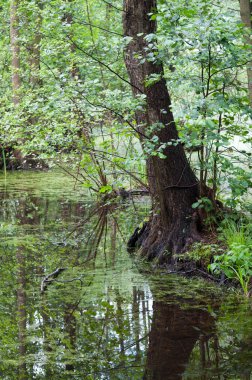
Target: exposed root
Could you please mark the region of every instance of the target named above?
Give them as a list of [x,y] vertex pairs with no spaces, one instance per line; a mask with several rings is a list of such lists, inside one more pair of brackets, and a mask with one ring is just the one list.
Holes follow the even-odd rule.
[[186,252],[193,243],[202,241],[202,237],[200,233],[198,218],[193,217],[184,221],[183,223],[179,222],[173,224],[169,230],[162,228],[159,215],[155,215],[149,222],[144,224],[142,228],[137,228],[131,237],[128,242],[128,251],[131,252],[136,249],[138,249],[141,256],[146,258],[149,261],[155,260],[156,263],[160,265],[165,264],[174,264],[178,258],[174,258],[174,254],[178,254]]

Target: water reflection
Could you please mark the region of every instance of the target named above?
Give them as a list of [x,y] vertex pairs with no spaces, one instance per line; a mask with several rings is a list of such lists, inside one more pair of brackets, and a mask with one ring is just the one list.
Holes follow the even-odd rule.
[[[157,284],[139,273],[134,263],[126,252],[125,241],[138,222],[142,221],[146,208],[142,202],[138,204],[139,214],[128,204],[98,205],[70,192],[66,194],[63,187],[57,187],[52,196],[49,191],[44,193],[32,178],[32,174],[25,173],[23,183],[27,176],[28,185],[18,191],[19,182],[12,181],[13,186],[7,191],[0,191],[1,226],[0,235],[0,375],[3,380],[24,379],[154,379],[249,379],[251,375],[252,316],[248,305],[231,303],[215,306],[211,300],[206,298],[205,289],[193,282],[184,282],[179,278],[164,277]],[[66,268],[47,285],[47,289],[41,294],[41,282],[57,268]],[[56,179],[52,176],[52,185]]]
[[[1,256],[5,258],[0,268],[2,281],[8,281],[8,288],[1,295],[1,305],[11,303],[13,312],[6,307],[0,310],[2,319],[1,338],[3,344],[1,350],[1,373],[3,379],[13,378],[28,379],[111,378],[119,373],[136,378],[143,369],[145,353],[147,346],[149,319],[151,315],[151,296],[147,283],[133,268],[131,259],[122,253],[123,242],[127,237],[127,229],[133,228],[133,222],[122,223],[121,211],[116,207],[91,205],[79,200],[69,200],[61,194],[54,198],[40,197],[31,189],[18,193],[16,186],[14,191],[1,193]],[[40,294],[40,283],[45,276],[63,265],[67,270],[48,285],[46,291]],[[4,340],[4,332],[8,328]]]
[[192,351],[197,341],[201,341],[202,353],[202,363],[205,362],[205,345],[210,337],[214,334],[215,326],[214,318],[206,311],[198,309],[184,309],[175,304],[167,304],[163,302],[153,302],[153,322],[150,334],[150,340],[147,357],[146,371],[144,377],[147,380],[182,379]]
[[26,301],[26,275],[25,258],[23,252],[22,247],[18,247],[16,251],[17,271],[17,310],[18,332],[19,358],[19,376],[20,380],[24,380],[27,379],[26,356],[26,334],[27,314],[26,310],[27,306]]

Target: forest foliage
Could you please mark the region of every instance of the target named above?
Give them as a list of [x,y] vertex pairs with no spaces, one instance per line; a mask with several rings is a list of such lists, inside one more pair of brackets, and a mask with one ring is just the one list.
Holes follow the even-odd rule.
[[[23,157],[36,156],[48,162],[50,167],[56,164],[67,167],[71,163],[79,180],[94,193],[105,193],[121,187],[146,186],[145,159],[150,155],[157,155],[162,158],[164,147],[153,133],[151,139],[146,140],[142,147],[139,143],[134,112],[145,109],[145,95],[133,98],[123,59],[123,52],[130,39],[122,32],[122,1],[115,1],[45,0],[1,0],[1,50],[0,55],[1,91],[1,132],[2,164],[17,148]],[[139,63],[145,59],[155,62],[161,61],[165,68],[164,74],[172,99],[172,108],[179,131],[179,141],[169,142],[175,145],[182,142],[192,165],[200,181],[213,189],[214,195],[231,207],[252,207],[246,196],[252,184],[251,165],[251,110],[248,97],[246,69],[251,59],[251,47],[248,41],[251,31],[245,28],[240,18],[239,5],[237,1],[180,1],[160,0],[158,8],[149,16],[158,22],[157,34],[144,36],[148,44],[147,58],[139,57]],[[19,67],[14,68],[10,35],[10,10],[14,3],[16,7],[16,17],[14,21],[19,49]],[[21,85],[15,90],[19,98],[18,105],[13,102],[13,87],[11,83],[13,73],[18,73]],[[206,197],[196,203],[194,207],[211,208]],[[146,87],[150,86],[160,79],[154,75],[146,78]],[[153,130],[159,126],[152,125]]]

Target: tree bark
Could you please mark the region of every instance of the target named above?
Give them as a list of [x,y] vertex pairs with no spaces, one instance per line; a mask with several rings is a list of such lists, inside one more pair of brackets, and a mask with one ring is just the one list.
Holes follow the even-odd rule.
[[[141,244],[141,251],[149,260],[158,257],[159,261],[168,260],[167,253],[179,253],[186,249],[188,244],[198,239],[199,235],[197,231],[196,218],[191,206],[197,199],[199,195],[199,189],[198,182],[187,160],[183,147],[180,143],[173,145],[169,145],[178,140],[178,134],[171,109],[171,101],[163,74],[164,70],[161,62],[148,60],[146,52],[149,46],[144,36],[156,33],[156,22],[150,19],[150,13],[156,10],[156,0],[124,0],[124,8],[123,19],[124,35],[132,38],[125,51],[125,62],[132,86],[132,90],[135,97],[141,94],[146,94],[146,105],[145,110],[136,114],[136,118],[138,123],[141,142],[145,146],[146,140],[156,134],[159,140],[159,144],[168,144],[163,151],[165,158],[150,155],[147,160],[147,173],[153,204],[153,217],[145,229]],[[157,82],[149,86],[145,85],[147,77],[154,74],[160,78]],[[155,128],[154,132],[147,132],[155,125],[163,125]],[[141,64],[137,54],[146,59]]]
[[[250,0],[240,0],[240,12],[242,21],[247,28],[251,31],[252,31],[252,23],[251,19],[252,13],[252,4]],[[252,107],[252,65],[250,62],[247,67],[248,85],[248,89],[250,106]],[[249,36],[246,39],[247,44],[251,46],[252,49],[252,40]]]

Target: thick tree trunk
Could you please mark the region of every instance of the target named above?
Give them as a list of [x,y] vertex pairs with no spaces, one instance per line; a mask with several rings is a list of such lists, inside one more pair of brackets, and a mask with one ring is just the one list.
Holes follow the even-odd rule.
[[[171,109],[171,103],[165,80],[163,76],[163,67],[161,63],[148,60],[146,56],[146,52],[148,45],[144,36],[156,33],[156,22],[150,20],[150,13],[156,10],[156,0],[124,0],[124,12],[123,17],[124,35],[132,38],[125,51],[125,61],[135,97],[142,93],[146,95],[146,110],[136,115],[143,146],[146,141],[146,135],[150,136],[157,135],[160,144],[168,144],[162,153],[167,157],[163,159],[156,156],[149,156],[147,164],[147,174],[154,206],[152,219],[146,227],[142,238],[141,245],[142,253],[150,259],[158,257],[160,261],[167,260],[167,253],[178,253],[184,250],[190,243],[199,238],[196,225],[196,219],[191,206],[197,199],[199,195],[198,182],[189,164],[181,144],[168,145],[179,139]],[[146,79],[153,74],[161,77],[156,83],[150,86],[145,86]],[[157,124],[162,126],[148,134],[150,127]],[[137,55],[145,57],[145,62],[141,64]]]
[[[251,19],[252,13],[252,2],[249,0],[240,0],[240,12],[242,21],[246,27],[250,29],[251,32],[252,30],[252,23]],[[247,67],[248,84],[248,88],[250,105],[252,108],[252,65],[250,62]],[[247,43],[252,47],[252,39],[248,37],[247,39]]]

